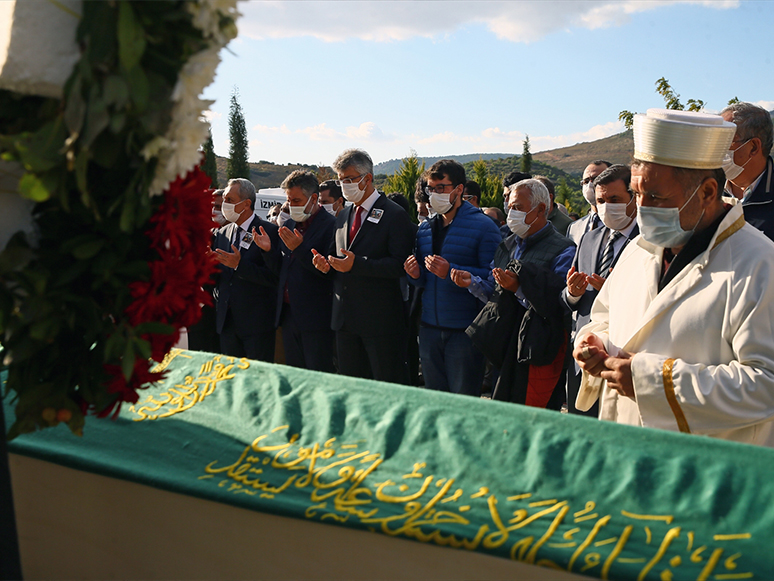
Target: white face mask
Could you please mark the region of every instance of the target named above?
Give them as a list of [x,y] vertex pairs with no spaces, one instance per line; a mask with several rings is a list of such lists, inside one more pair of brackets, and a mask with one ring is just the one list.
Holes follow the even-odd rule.
[[357,204],[363,197],[365,190],[360,190],[360,184],[365,176],[362,176],[358,182],[354,183],[341,183],[342,193],[345,199],[353,204]]
[[417,215],[418,223],[420,224],[424,222],[428,219],[428,217],[423,215]]
[[593,185],[593,181],[582,186],[583,195],[587,202],[592,206],[596,206],[595,189]]
[[283,227],[284,225],[291,217],[287,212],[282,211],[278,214],[277,218],[277,222],[276,222],[279,227]]
[[430,199],[429,203],[433,210],[438,213],[443,214],[447,213],[451,210],[453,205],[450,200],[451,194],[441,194],[432,192],[430,195]]
[[524,238],[532,225],[538,217],[536,216],[531,223],[526,223],[526,217],[529,212],[525,212],[513,209],[510,209],[507,218],[507,225],[510,230],[520,238]]
[[688,231],[684,230],[680,224],[680,213],[693,197],[703,184],[699,184],[692,194],[680,208],[669,208],[642,206],[638,207],[637,221],[641,235],[646,241],[657,246],[667,248],[682,247],[690,239],[704,214],[704,209],[694,227]]
[[213,209],[212,214],[213,220],[219,224],[221,226],[225,225],[228,222],[223,214],[220,210]]
[[307,211],[308,206],[311,201],[311,198],[305,206],[289,206],[289,213],[291,218],[297,223],[306,221],[311,215],[311,211]]
[[325,211],[334,216],[336,216],[336,212],[333,208],[333,204],[321,204],[321,206]]
[[734,155],[736,151],[750,141],[748,138],[740,147],[735,150],[729,149],[724,158],[722,164],[722,168],[725,174],[727,180],[732,181],[738,177],[743,172],[744,168],[752,158],[750,158],[741,166],[735,163]]
[[597,205],[598,216],[606,226],[612,230],[621,230],[630,224],[632,217],[627,214],[627,209],[634,200],[633,196],[629,203],[603,203]]
[[237,213],[235,210],[235,206],[242,202],[235,204],[224,202],[222,204],[222,212],[224,216],[229,222],[236,223],[239,219],[241,212]]

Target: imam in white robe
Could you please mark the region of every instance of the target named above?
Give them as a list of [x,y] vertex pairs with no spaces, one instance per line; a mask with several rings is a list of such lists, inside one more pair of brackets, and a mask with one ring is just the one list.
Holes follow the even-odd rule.
[[592,307],[591,322],[578,333],[577,343],[589,331],[599,336],[613,357],[623,350],[633,354],[631,366],[636,401],[623,396],[584,372],[577,406],[587,410],[601,396],[600,419],[622,423],[711,436],[728,440],[774,447],[774,263],[774,244],[759,231],[745,223],[741,205],[736,205],[726,214],[705,251],[688,264],[658,293],[663,249],[647,242],[640,236],[628,245]]

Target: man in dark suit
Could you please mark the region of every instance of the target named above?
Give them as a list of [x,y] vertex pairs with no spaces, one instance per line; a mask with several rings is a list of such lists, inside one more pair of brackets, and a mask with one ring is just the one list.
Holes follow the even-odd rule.
[[737,102],[725,108],[721,113],[724,120],[734,123],[738,128],[723,166],[727,179],[725,191],[742,201],[745,221],[762,231],[768,237],[774,241],[774,158],[770,155],[774,141],[774,127],[770,112],[754,104],[743,102]]
[[413,232],[409,217],[403,209],[376,191],[373,184],[373,163],[369,155],[361,150],[351,149],[342,153],[333,163],[344,197],[353,205],[341,211],[336,218],[336,229],[328,257],[314,251],[313,265],[319,270],[333,277],[334,290],[332,310],[332,327],[335,332],[340,373],[350,376],[371,378],[396,383],[409,383],[406,356],[407,325],[400,282],[404,274],[403,264],[413,247]]
[[[617,164],[606,169],[594,179],[593,184],[595,191],[597,212],[605,227],[590,230],[581,237],[572,266],[567,275],[567,285],[562,292],[562,301],[576,315],[576,329],[580,329],[589,322],[591,308],[597,295],[626,245],[639,234],[636,219],[637,208],[636,201],[629,187],[631,172],[628,166]],[[580,384],[580,369],[576,366],[569,369],[567,383],[567,403],[569,412],[596,417],[598,413],[597,403],[585,413],[575,409],[575,402]]]
[[274,323],[277,276],[266,264],[263,253],[253,241],[252,229],[257,226],[263,228],[273,242],[274,252],[279,252],[277,227],[254,214],[255,196],[255,187],[250,181],[242,178],[236,178],[229,181],[223,197],[222,211],[229,224],[216,231],[211,254],[220,262],[216,290],[216,327],[220,337],[221,350],[223,354],[272,362],[274,357],[275,339]]
[[332,280],[315,269],[312,263],[312,250],[327,252],[334,232],[335,218],[319,205],[318,179],[312,172],[297,170],[288,175],[281,185],[286,193],[291,218],[277,231],[281,242],[279,256],[271,252],[273,247],[271,238],[262,226],[254,234],[255,243],[264,251],[268,265],[279,274],[275,326],[281,326],[286,364],[293,366],[332,373],[336,371],[333,362],[335,336],[331,328]]

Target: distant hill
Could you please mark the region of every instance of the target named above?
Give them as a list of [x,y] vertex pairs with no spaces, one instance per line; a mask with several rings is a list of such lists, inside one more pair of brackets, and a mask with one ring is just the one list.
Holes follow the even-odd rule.
[[[503,153],[477,154],[451,155],[432,157],[418,157],[420,165],[424,161],[426,169],[434,163],[442,159],[452,159],[463,165],[480,159],[488,160],[513,157],[513,153]],[[401,163],[402,159],[394,159],[374,164],[374,175],[383,174],[389,175],[397,171]]]
[[[318,180],[323,181],[326,179],[332,179],[336,177],[330,167],[318,167],[317,165],[297,164],[275,164],[268,161],[262,160],[258,162],[249,162],[250,172],[250,179],[257,189],[279,187],[283,180],[293,171],[299,169],[313,172],[318,175]],[[216,163],[218,171],[218,179],[220,187],[223,188],[227,182],[227,165],[228,159],[224,157],[216,156]]]
[[537,153],[533,153],[533,159],[560,169],[574,176],[581,176],[584,169],[592,160],[603,159],[612,163],[620,163],[627,164],[631,162],[633,151],[633,135],[631,130],[592,142],[586,142],[567,147]]

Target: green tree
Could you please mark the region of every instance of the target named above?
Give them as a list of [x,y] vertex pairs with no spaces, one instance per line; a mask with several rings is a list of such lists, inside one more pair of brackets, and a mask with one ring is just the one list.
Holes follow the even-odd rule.
[[562,204],[571,212],[575,212],[580,215],[585,214],[589,207],[579,188],[573,188],[566,177],[561,177],[555,187],[555,200],[557,204]]
[[[677,110],[700,111],[705,107],[705,101],[697,99],[689,99],[685,106],[680,100],[680,95],[675,92],[666,78],[662,77],[656,81],[656,92],[662,96],[665,102],[665,109]],[[625,110],[619,113],[619,120],[623,121],[627,130],[632,128],[635,113]]]
[[214,146],[211,133],[211,129],[208,129],[208,138],[203,147],[204,157],[202,165],[202,169],[206,175],[208,175],[211,179],[211,188],[215,189],[219,189],[217,170],[216,156],[214,150]]
[[473,162],[473,171],[475,178],[481,189],[481,198],[480,203],[481,207],[496,207],[503,209],[502,176],[490,175],[489,170],[489,166],[486,161],[480,159]]
[[523,152],[521,158],[521,172],[529,174],[531,172],[532,162],[532,155],[530,151],[530,146],[529,137],[527,134],[523,143]]
[[410,210],[410,217],[416,224],[417,220],[417,210],[414,196],[417,182],[425,171],[425,165],[424,161],[420,165],[416,152],[412,149],[409,156],[402,159],[400,166],[392,175],[388,176],[384,187],[385,193],[400,193],[406,197],[408,201]]
[[229,116],[229,133],[230,141],[229,158],[227,168],[227,175],[228,179],[237,178],[250,178],[250,170],[248,162],[248,142],[245,121],[241,106],[238,99],[239,96],[238,89],[235,87],[231,97]]

